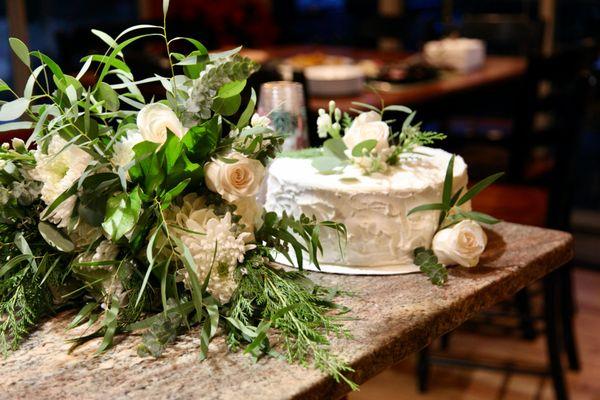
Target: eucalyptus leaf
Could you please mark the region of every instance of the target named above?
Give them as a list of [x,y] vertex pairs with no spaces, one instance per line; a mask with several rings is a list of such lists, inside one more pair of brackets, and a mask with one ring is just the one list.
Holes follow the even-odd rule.
[[10,88],[9,86],[4,80],[0,79],[0,93],[6,91],[10,90]]
[[27,46],[19,39],[12,36],[9,40],[9,45],[13,51],[17,56],[26,66],[31,67],[30,55]]
[[63,252],[68,253],[72,252],[75,248],[75,246],[68,237],[58,230],[52,225],[43,221],[38,224],[38,229],[41,235],[48,244],[57,249]]
[[240,80],[238,81],[234,81],[226,83],[220,87],[217,93],[218,97],[223,98],[228,98],[237,95],[242,92],[242,91],[246,85],[246,80]]
[[0,111],[0,121],[11,121],[16,119],[22,116],[28,108],[31,100],[26,98],[19,98],[12,101],[6,103],[1,106]]
[[30,129],[34,127],[34,122],[25,121],[23,122],[12,122],[8,123],[0,124],[0,132],[5,132],[17,130]]
[[239,108],[241,101],[241,97],[239,94],[233,95],[235,96],[225,98],[217,97],[214,101],[212,107],[214,112],[223,116],[229,116],[235,114]]
[[96,89],[96,95],[99,100],[104,100],[104,105],[107,110],[115,112],[119,110],[120,106],[119,98],[117,92],[108,84],[104,82],[100,82]]
[[412,113],[412,110],[409,108],[405,106],[399,105],[389,105],[391,106],[387,106],[383,109],[384,113],[386,111],[395,111],[410,114]]
[[117,241],[133,228],[138,220],[141,208],[141,200],[138,186],[129,194],[122,192],[110,198],[107,202],[105,219],[101,226],[113,241]]
[[348,158],[345,152],[347,148],[345,144],[341,138],[330,138],[325,141],[323,145],[324,149],[332,155],[342,160],[347,160]]
[[417,212],[425,211],[442,210],[446,210],[446,205],[445,205],[441,203],[435,203],[431,204],[426,204],[415,207],[410,210],[407,215],[409,215],[413,214]]
[[336,168],[343,166],[345,163],[336,157],[328,156],[322,156],[318,157],[312,158],[311,165],[321,173],[334,173]]
[[368,139],[366,140],[361,142],[354,146],[352,150],[352,156],[356,157],[360,157],[364,155],[365,153],[369,153],[377,146],[378,142],[376,139]]

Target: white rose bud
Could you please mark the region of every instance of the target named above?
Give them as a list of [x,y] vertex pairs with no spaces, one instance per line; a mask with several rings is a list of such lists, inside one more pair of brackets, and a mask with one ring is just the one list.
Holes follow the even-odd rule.
[[227,163],[217,159],[208,163],[205,167],[205,181],[208,188],[212,191],[220,194],[227,202],[234,202],[241,198],[248,197],[256,195],[261,185],[265,175],[265,170],[263,165],[258,160],[250,159],[239,153],[235,152],[231,152],[224,157],[237,160],[235,163]]
[[442,230],[434,236],[432,244],[432,249],[441,264],[448,265],[460,265],[466,267],[473,267],[477,265],[487,243],[487,236],[479,224],[471,220],[464,220],[453,226]]
[[335,108],[334,115],[336,121],[339,121],[342,117],[342,113],[340,109],[339,108]]
[[333,113],[335,108],[336,108],[336,104],[335,101],[331,100],[330,100],[328,104],[329,108],[329,113]]
[[167,106],[161,103],[152,103],[143,107],[138,114],[137,119],[137,126],[144,140],[162,144],[166,141],[167,135],[167,128],[180,138],[184,136],[185,130],[182,124],[179,120],[174,112]]
[[329,130],[332,126],[332,122],[331,118],[329,114],[323,113],[317,118],[317,132],[319,137],[322,138],[326,138]]
[[377,144],[374,149],[377,153],[389,147],[388,139],[389,135],[389,128],[387,124],[381,120],[381,115],[373,111],[360,114],[353,122],[349,129],[345,133],[343,140],[347,147],[350,151],[358,144],[366,140],[374,139],[377,140]]

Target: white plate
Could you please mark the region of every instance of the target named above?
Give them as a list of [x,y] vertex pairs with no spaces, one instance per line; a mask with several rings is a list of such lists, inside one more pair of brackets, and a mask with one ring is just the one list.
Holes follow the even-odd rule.
[[[406,274],[420,272],[419,267],[413,264],[395,265],[390,265],[374,267],[365,267],[347,266],[334,264],[320,263],[320,270],[312,263],[304,259],[303,266],[304,270],[326,273],[349,275],[389,275]],[[297,265],[290,265],[289,261],[283,255],[278,253],[275,258],[275,261],[280,264],[297,268]],[[290,254],[293,260],[295,255]]]

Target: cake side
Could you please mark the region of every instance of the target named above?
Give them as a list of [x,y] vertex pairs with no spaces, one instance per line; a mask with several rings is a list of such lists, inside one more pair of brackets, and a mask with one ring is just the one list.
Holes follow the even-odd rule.
[[[284,211],[295,216],[302,214],[315,217],[319,220],[331,220],[345,224],[348,232],[347,244],[340,252],[340,242],[338,236],[324,229],[320,234],[324,252],[319,261],[324,263],[366,267],[412,264],[412,250],[420,246],[429,246],[436,229],[439,212],[435,211],[418,213],[407,216],[409,210],[419,205],[437,201],[441,195],[446,164],[452,155],[442,150],[422,147],[418,153],[428,154],[410,159],[382,174],[362,175],[350,165],[341,174],[323,175],[312,167],[310,159],[277,158],[269,169],[265,209],[280,214]],[[457,156],[454,169],[454,187],[461,187],[467,184],[467,168],[463,160]]]

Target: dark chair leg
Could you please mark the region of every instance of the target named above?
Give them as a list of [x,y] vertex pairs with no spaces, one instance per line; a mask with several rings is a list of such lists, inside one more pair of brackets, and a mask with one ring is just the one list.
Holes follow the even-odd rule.
[[450,342],[450,338],[451,332],[448,332],[442,336],[440,342],[440,346],[441,350],[445,351],[448,350]]
[[417,371],[418,389],[420,393],[425,393],[428,388],[428,383],[430,363],[431,363],[429,352],[429,346],[427,346],[418,353],[417,366]]
[[557,318],[559,314],[558,296],[558,272],[553,272],[544,279],[544,301],[547,347],[549,362],[550,372],[555,393],[556,400],[568,400],[568,396],[561,361],[561,346],[558,329],[559,319]]
[[570,370],[580,370],[580,361],[576,342],[574,326],[575,303],[572,279],[572,266],[569,264],[561,268],[560,273],[560,279],[562,327],[564,344],[568,359]]
[[536,339],[537,335],[533,322],[531,308],[531,298],[530,293],[527,287],[525,287],[515,295],[515,303],[519,314],[520,326],[522,333],[524,339],[531,340]]

